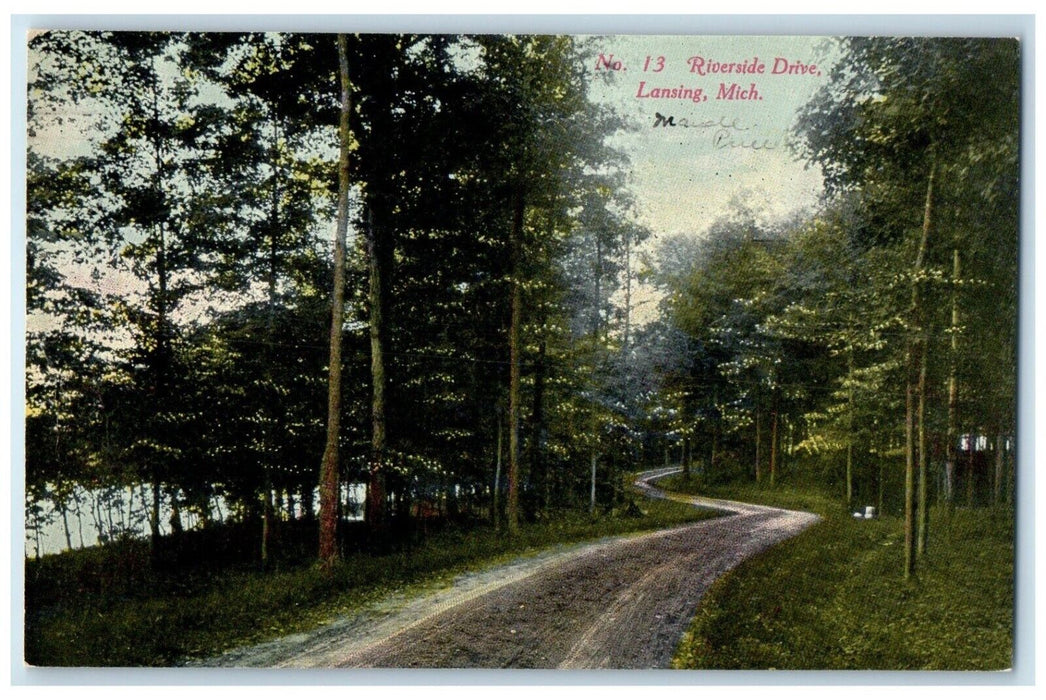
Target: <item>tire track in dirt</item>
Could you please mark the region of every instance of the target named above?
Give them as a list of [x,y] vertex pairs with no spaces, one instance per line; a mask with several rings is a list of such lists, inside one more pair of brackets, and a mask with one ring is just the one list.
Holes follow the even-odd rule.
[[385,610],[342,621],[310,635],[298,635],[255,647],[234,651],[201,664],[223,666],[433,668],[666,668],[704,593],[717,578],[747,558],[799,532],[819,518],[812,514],[721,500],[666,494],[648,482],[679,470],[665,469],[641,474],[635,485],[647,494],[725,511],[724,516],[643,535],[609,539],[598,543],[568,548],[461,578],[452,587],[420,599],[392,605]]

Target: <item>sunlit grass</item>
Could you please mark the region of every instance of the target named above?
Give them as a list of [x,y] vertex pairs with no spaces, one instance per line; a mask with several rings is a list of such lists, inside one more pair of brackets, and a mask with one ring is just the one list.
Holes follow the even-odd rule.
[[817,511],[825,518],[802,534],[746,562],[715,584],[704,599],[673,663],[679,669],[804,669],[999,670],[1011,667],[1013,643],[1014,582],[1013,516],[1009,509],[932,509],[930,547],[915,579],[903,581],[903,528],[901,519],[890,517],[864,521],[847,516],[837,502],[813,492],[784,488],[771,490],[748,487],[717,490],[716,495]]

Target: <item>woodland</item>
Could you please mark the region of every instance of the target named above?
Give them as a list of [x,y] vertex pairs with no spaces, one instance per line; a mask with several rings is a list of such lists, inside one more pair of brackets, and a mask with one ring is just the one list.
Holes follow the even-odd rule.
[[[626,158],[608,137],[634,124],[589,98],[595,43],[571,36],[99,32],[41,33],[30,40],[27,158],[25,472],[27,587],[38,562],[136,543],[146,568],[182,570],[205,561],[270,571],[298,565],[326,570],[351,553],[405,551],[445,528],[494,528],[511,540],[525,523],[553,523],[566,512],[624,518],[638,508],[627,475],[670,464],[698,484],[800,484],[829,494],[842,514],[872,505],[904,524],[905,548],[896,576],[914,577],[932,550],[931,508],[1012,507],[1015,495],[1021,46],[1010,39],[867,37],[838,38],[841,59],[791,127],[794,156],[824,174],[825,194],[817,208],[774,219],[738,200],[703,231],[658,237],[639,221]],[[658,291],[657,313],[638,321],[635,295],[641,285]],[[64,554],[41,553],[38,532],[60,523]]]

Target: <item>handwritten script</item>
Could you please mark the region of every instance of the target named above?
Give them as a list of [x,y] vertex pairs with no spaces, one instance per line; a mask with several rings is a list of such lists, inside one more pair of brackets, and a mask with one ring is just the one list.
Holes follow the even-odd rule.
[[692,129],[702,133],[713,130],[711,142],[713,149],[720,150],[728,149],[773,150],[779,146],[779,142],[764,138],[747,138],[743,132],[751,131],[751,127],[742,124],[739,118],[720,117],[716,119],[692,119],[688,117],[677,118],[672,115],[667,116],[656,111],[652,128],[658,129],[675,128]]

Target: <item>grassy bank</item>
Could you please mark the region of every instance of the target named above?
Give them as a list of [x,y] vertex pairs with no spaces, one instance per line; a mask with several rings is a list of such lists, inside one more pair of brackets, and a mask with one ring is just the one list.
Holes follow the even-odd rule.
[[[783,488],[772,490],[749,487],[716,489],[709,495],[817,511],[825,519],[798,536],[745,563],[716,583],[706,596],[675,658],[675,667],[693,669],[814,669],[1001,670],[1011,666],[1013,639],[1014,545],[1012,512],[1002,508],[956,509],[951,515],[944,508],[932,508],[929,551],[915,580],[903,581],[903,524],[897,517],[857,521],[843,512],[838,502],[811,491]],[[695,489],[674,477],[659,484],[683,491]]]
[[231,647],[310,629],[342,614],[349,613],[394,590],[412,587],[420,592],[470,568],[476,568],[552,546],[625,533],[656,529],[714,515],[670,501],[642,500],[642,515],[601,515],[563,514],[553,520],[522,525],[520,535],[513,539],[488,527],[448,528],[406,551],[380,556],[354,553],[328,574],[308,564],[267,573],[242,568],[214,568],[158,573],[150,572],[143,543],[127,542],[91,551],[71,552],[26,563],[26,659],[29,664],[45,666],[133,666],[172,665],[188,657],[205,657]]

